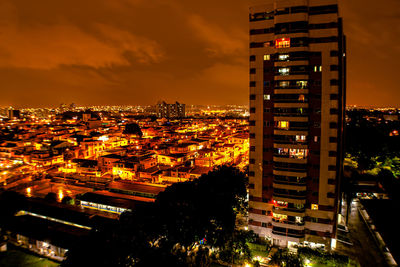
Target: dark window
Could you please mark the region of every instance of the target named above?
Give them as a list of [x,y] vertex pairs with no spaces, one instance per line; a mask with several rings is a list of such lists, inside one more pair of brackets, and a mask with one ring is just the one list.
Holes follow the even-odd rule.
[[262,225],[262,227],[267,228],[267,223],[262,223],[261,227]]
[[255,113],[256,112],[256,108],[250,108],[250,113]]
[[251,94],[250,96],[250,100],[256,100],[256,95],[255,94]]
[[333,57],[338,57],[339,56],[339,52],[335,50],[333,50],[330,52],[330,56]]
[[309,15],[318,15],[323,14],[338,13],[338,5],[327,5],[325,6],[318,6],[310,7],[309,10]]
[[[254,184],[249,184],[249,189],[254,189]],[[249,209],[249,211],[250,211],[250,210]]]
[[329,157],[337,157],[337,152],[335,151],[329,151]]
[[336,166],[332,165],[329,165],[328,168],[329,171],[336,171],[337,170]]
[[331,79],[330,81],[330,85],[339,85],[339,81],[336,79]]
[[251,43],[250,44],[250,48],[259,48],[264,47],[264,43],[260,42],[253,42]]
[[249,162],[251,164],[255,164],[255,159],[250,159]]
[[256,87],[256,82],[255,81],[251,81],[250,83],[250,87]]
[[336,137],[330,137],[329,140],[330,143],[337,143],[337,141],[338,141]]
[[269,108],[265,108],[264,111],[264,113],[270,113],[271,111],[271,109]]
[[337,65],[331,65],[330,68],[331,71],[338,71],[339,70],[339,66]]
[[329,37],[325,37],[315,38],[311,38],[309,39],[309,43],[323,43],[338,42],[338,37],[336,36],[333,36]]
[[250,35],[266,34],[273,33],[274,33],[274,28],[266,28],[262,29],[251,29],[250,31]]
[[255,126],[256,122],[252,120],[253,121],[249,121],[249,125],[251,126]]
[[255,151],[255,146],[251,146],[250,149],[250,151]]
[[255,139],[255,135],[256,137],[255,133],[250,133],[250,139]]
[[255,68],[251,68],[250,70],[250,74],[256,74],[256,69]]
[[290,11],[292,12],[290,13],[307,13],[308,11],[308,7],[306,6],[295,6],[297,7],[292,7]]
[[263,13],[258,13],[250,14],[249,17],[250,22],[255,21],[270,20],[274,18],[274,12],[261,12]]
[[330,100],[338,100],[339,98],[338,94],[331,94],[330,96]]
[[262,215],[266,215],[266,211],[264,210],[262,210]]
[[288,14],[290,13],[290,9],[288,8],[282,8],[275,10],[275,15],[281,15]]
[[338,128],[338,124],[335,122],[331,122],[330,125],[330,129],[337,129]]
[[255,172],[254,171],[250,171],[249,174],[249,176],[254,177],[255,176]]
[[331,22],[331,23],[312,24],[309,25],[309,29],[322,29],[337,28],[338,26],[339,25],[335,22]]
[[329,192],[328,194],[327,192],[327,197],[330,198],[335,198],[335,193]]
[[256,56],[255,55],[251,55],[250,57],[250,61],[256,61]]
[[312,196],[318,197],[318,192],[314,192],[313,191]]
[[334,108],[330,109],[330,113],[331,115],[335,115],[338,114],[338,110],[339,109]]

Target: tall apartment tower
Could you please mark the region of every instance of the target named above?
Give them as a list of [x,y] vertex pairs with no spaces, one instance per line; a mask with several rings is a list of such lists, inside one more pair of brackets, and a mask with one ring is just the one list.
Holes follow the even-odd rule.
[[342,20],[338,14],[338,0],[264,0],[265,4],[250,8],[250,138],[249,197],[249,228],[261,236],[270,239],[274,245],[289,247],[295,244],[302,244],[330,249],[335,243],[337,220],[339,205],[339,189],[343,157],[343,130],[345,110],[346,70],[345,39],[342,29]]
[[185,109],[186,105],[181,103],[177,102],[174,104],[167,104],[167,103],[163,101],[164,102],[159,102],[156,107],[157,116],[160,118],[184,118],[186,115]]

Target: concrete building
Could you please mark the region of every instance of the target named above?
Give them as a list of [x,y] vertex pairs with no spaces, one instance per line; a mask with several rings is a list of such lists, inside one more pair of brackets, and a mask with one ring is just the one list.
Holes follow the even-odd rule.
[[338,13],[338,0],[265,0],[264,4],[250,7],[250,113],[249,202],[249,228],[261,236],[270,239],[274,245],[289,247],[296,244],[304,244],[328,249],[335,245],[339,188],[343,157],[343,126],[345,106],[346,61],[345,54],[345,39],[342,29],[342,21]]
[[164,101],[157,104],[157,116],[160,118],[184,118],[185,116],[185,109],[186,105],[185,104],[181,104],[178,102],[177,102],[174,104],[168,104]]
[[10,120],[19,119],[20,119],[21,115],[21,114],[20,110],[11,109],[9,110],[8,111],[8,117]]

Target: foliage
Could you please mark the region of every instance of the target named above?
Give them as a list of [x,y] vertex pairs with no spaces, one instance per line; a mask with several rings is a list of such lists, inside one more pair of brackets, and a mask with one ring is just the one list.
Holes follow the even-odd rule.
[[346,256],[335,253],[330,253],[322,250],[309,248],[310,247],[299,247],[298,250],[298,254],[301,258],[306,259],[308,259],[319,264],[336,266],[340,267],[341,266],[347,266],[349,262],[349,258]]
[[303,267],[303,265],[301,257],[297,254],[289,252],[288,249],[279,249],[271,256],[270,265],[274,266],[293,267]]
[[[223,251],[221,255],[228,254],[227,261],[233,259],[239,261],[250,258],[250,251],[246,243],[253,238],[251,232],[235,230],[236,215],[246,208],[246,182],[245,175],[234,168],[228,167],[221,167],[194,181],[174,184],[161,193],[154,204],[148,204],[138,205],[133,212],[122,214],[118,226],[94,231],[89,240],[70,249],[67,259],[62,265],[67,266],[75,266],[82,263],[81,259],[85,258],[93,266],[210,266],[210,248]],[[200,240],[206,244],[200,244]]]
[[252,256],[250,248],[247,242],[252,242],[255,238],[255,234],[251,231],[235,230],[232,236],[232,239],[228,240],[224,247],[221,250],[219,254],[219,259],[223,261],[236,264],[240,264],[246,262],[251,261]]
[[130,123],[125,125],[125,128],[123,132],[124,134],[128,134],[137,135],[141,137],[143,136],[143,134],[138,124],[134,123]]
[[45,197],[44,199],[48,202],[57,202],[58,198],[57,199],[57,194],[53,192],[49,192]]
[[62,199],[61,203],[71,205],[75,205],[75,201],[72,197],[68,196],[66,196]]

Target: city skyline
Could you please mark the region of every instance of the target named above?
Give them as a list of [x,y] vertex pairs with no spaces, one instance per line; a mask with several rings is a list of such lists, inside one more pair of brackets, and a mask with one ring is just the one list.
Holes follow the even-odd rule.
[[[101,1],[80,3],[36,1],[35,4],[21,0],[14,1],[2,0],[0,27],[4,41],[0,45],[0,76],[3,82],[0,106],[35,107],[55,107],[63,103],[76,103],[80,105],[153,105],[160,100],[170,102],[177,101],[189,104],[227,104],[248,105],[248,19],[246,15],[251,1],[232,3],[227,1],[192,3],[181,1],[153,1],[149,3],[140,0],[130,1]],[[366,5],[359,0],[341,3],[340,14],[343,18],[348,39],[348,104],[364,106],[396,106],[399,101],[395,76],[396,64],[390,59],[399,55],[400,51],[394,43],[399,29],[389,25],[396,25],[399,4],[391,0],[379,9],[372,5]]]

